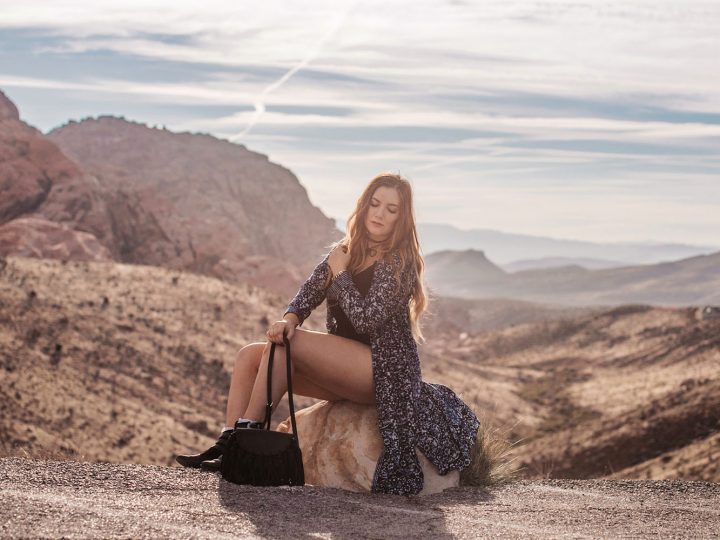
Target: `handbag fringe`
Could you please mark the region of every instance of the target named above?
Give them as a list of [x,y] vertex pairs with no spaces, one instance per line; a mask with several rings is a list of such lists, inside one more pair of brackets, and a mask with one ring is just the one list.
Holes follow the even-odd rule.
[[304,485],[304,471],[302,467],[302,458],[300,450],[292,445],[282,452],[270,455],[260,455],[244,450],[233,444],[223,456],[223,475],[226,480],[241,484],[248,484],[260,486],[295,485]]

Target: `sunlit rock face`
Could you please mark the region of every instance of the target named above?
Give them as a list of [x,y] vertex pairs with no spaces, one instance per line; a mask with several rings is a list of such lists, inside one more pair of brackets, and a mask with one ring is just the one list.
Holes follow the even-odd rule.
[[[358,492],[370,492],[377,461],[384,447],[377,424],[377,414],[375,405],[362,405],[348,401],[322,402],[296,412],[299,441],[303,457],[306,484],[340,488]],[[459,486],[459,471],[452,471],[444,476],[439,475],[436,468],[420,451],[416,450],[424,475],[424,486],[421,495],[440,492],[448,488]],[[290,432],[290,417],[278,425],[277,431]]]

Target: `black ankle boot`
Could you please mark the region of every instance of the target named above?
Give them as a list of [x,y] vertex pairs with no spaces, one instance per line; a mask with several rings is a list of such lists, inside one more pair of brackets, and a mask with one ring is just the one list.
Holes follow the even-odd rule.
[[[207,471],[219,471],[221,467],[222,459],[222,455],[221,455],[213,459],[209,459],[205,460],[200,463],[200,469]],[[265,426],[263,422],[251,422],[246,421],[242,422],[235,422],[235,429],[261,429]]]
[[213,446],[201,453],[192,455],[177,455],[175,459],[180,464],[185,467],[189,467],[196,468],[200,467],[203,461],[215,459],[222,455],[227,445],[227,441],[233,430],[225,430],[220,436]]
[[265,423],[258,421],[236,421],[234,425],[235,429],[249,428],[258,429],[262,429]]

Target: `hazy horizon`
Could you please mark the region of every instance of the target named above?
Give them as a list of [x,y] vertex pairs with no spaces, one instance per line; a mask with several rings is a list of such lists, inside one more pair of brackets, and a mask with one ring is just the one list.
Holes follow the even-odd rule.
[[369,178],[384,170],[403,173],[414,183],[417,222],[449,224],[461,229],[490,229],[511,233],[598,242],[657,242],[716,245],[720,226],[720,72],[716,58],[720,6],[704,2],[561,2],[393,2],[328,2],[267,4],[210,2],[200,8],[188,2],[77,2],[28,2],[4,5],[0,29],[0,87],[19,107],[22,119],[44,132],[72,120],[108,114],[177,131],[203,132],[240,143],[295,172],[314,203],[329,217],[344,221]]

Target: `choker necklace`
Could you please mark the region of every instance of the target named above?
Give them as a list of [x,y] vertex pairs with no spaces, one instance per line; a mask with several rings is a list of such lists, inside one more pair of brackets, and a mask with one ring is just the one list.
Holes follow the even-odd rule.
[[376,246],[369,246],[368,252],[371,257],[375,257],[377,254],[377,249],[375,249],[383,243],[384,242],[380,242],[376,244],[374,245]]

